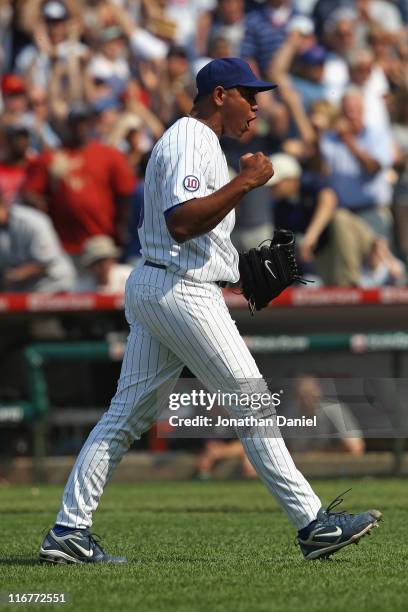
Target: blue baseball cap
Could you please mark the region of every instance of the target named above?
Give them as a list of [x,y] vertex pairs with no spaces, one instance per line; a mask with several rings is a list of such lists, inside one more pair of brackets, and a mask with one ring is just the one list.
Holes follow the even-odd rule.
[[276,84],[258,79],[247,62],[240,58],[223,58],[212,60],[199,71],[196,78],[197,89],[198,91],[197,98],[210,94],[217,86],[221,86],[226,89],[230,89],[239,86],[253,89],[259,91],[268,91],[278,86]]
[[316,65],[322,65],[326,61],[327,55],[325,48],[319,45],[315,45],[303,53],[299,56],[300,60],[309,65],[315,66]]

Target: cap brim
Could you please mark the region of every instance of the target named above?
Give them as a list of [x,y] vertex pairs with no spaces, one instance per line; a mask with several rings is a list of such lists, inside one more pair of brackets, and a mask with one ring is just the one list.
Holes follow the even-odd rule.
[[237,86],[245,87],[259,91],[266,91],[271,90],[275,88],[277,88],[277,84],[260,80],[255,80],[257,81],[252,81],[248,83],[241,82],[236,85]]

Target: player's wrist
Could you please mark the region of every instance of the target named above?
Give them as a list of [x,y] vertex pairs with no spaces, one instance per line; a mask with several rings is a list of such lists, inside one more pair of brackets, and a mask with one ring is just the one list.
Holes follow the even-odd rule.
[[237,177],[234,178],[232,182],[235,182],[239,187],[242,192],[242,195],[244,195],[255,188],[257,186],[253,180],[248,176],[244,173],[240,173]]

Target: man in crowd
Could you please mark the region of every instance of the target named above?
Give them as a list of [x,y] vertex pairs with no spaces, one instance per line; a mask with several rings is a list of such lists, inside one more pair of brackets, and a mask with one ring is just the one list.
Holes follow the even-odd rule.
[[76,291],[81,292],[118,293],[124,293],[126,282],[133,268],[130,265],[118,263],[118,258],[121,252],[115,245],[113,241],[109,236],[99,235],[88,239],[85,243],[81,258],[81,263],[85,272],[81,276],[75,288]]
[[345,209],[338,209],[336,194],[320,176],[310,172],[304,172],[296,159],[288,154],[281,153],[270,156],[276,173],[268,183],[272,193],[274,204],[274,218],[275,226],[288,228],[301,237],[299,244],[299,254],[302,261],[307,264],[313,261],[319,276],[327,286],[364,286],[401,283],[404,276],[401,264],[391,253],[386,240],[378,235],[360,217]]
[[94,235],[108,235],[119,243],[123,243],[126,224],[126,215],[129,197],[134,187],[134,177],[123,154],[114,148],[89,139],[91,125],[89,111],[86,107],[79,105],[71,108],[63,146],[56,150],[46,150],[30,164],[24,194],[26,201],[49,214],[65,250],[73,257],[80,255],[85,241]]
[[12,125],[16,123],[20,123],[23,119],[28,108],[28,101],[25,81],[19,74],[9,73],[3,76],[1,80],[1,90],[3,106],[1,116],[1,121],[3,125]]
[[[286,441],[291,451],[298,452],[314,451],[325,452],[344,452],[356,456],[361,456],[365,450],[365,444],[359,424],[350,409],[342,402],[325,400],[322,387],[317,378],[310,375],[302,375],[296,379],[294,387],[294,399],[291,411],[286,416],[293,418],[304,416],[308,418],[316,417],[316,426],[313,430],[313,437],[305,434],[305,429],[300,428],[293,430]],[[285,429],[283,433],[285,438]]]
[[20,200],[20,192],[25,179],[28,161],[28,151],[30,136],[28,129],[22,125],[15,124],[6,127],[0,130],[0,148],[2,152],[2,158],[0,161],[0,189],[6,202],[10,205]]
[[69,259],[63,251],[54,229],[47,215],[34,209],[16,204],[9,206],[0,191],[0,290],[11,292],[55,292],[68,291],[72,289],[75,281],[75,271]]
[[252,64],[257,66],[261,74],[266,74],[271,59],[283,43],[286,37],[289,23],[292,17],[296,14],[291,5],[290,0],[269,0],[259,8],[247,14],[245,21],[245,32],[241,46],[240,55]]
[[326,133],[321,140],[322,151],[329,168],[329,183],[336,192],[340,206],[348,209],[357,214],[368,223],[375,232],[390,239],[391,222],[389,208],[392,196],[392,190],[385,171],[392,166],[393,160],[392,138],[387,130],[364,125],[364,101],[361,91],[356,88],[349,88],[342,99],[342,113],[335,125],[334,131]]

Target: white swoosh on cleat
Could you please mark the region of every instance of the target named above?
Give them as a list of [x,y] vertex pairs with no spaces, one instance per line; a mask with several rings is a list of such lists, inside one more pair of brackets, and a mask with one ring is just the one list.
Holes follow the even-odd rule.
[[312,537],[314,538],[317,536],[321,538],[326,537],[332,537],[341,536],[342,534],[342,529],[338,526],[336,526],[336,530],[331,532],[321,532],[317,530],[313,533]]
[[83,548],[80,544],[77,543],[77,541],[71,538],[69,541],[71,543],[85,556],[89,558],[93,556],[93,549],[88,550]]
[[269,260],[265,260],[264,263],[265,266],[271,275],[276,279],[278,279],[277,278],[273,271],[271,270],[270,265],[272,265],[272,262]]

